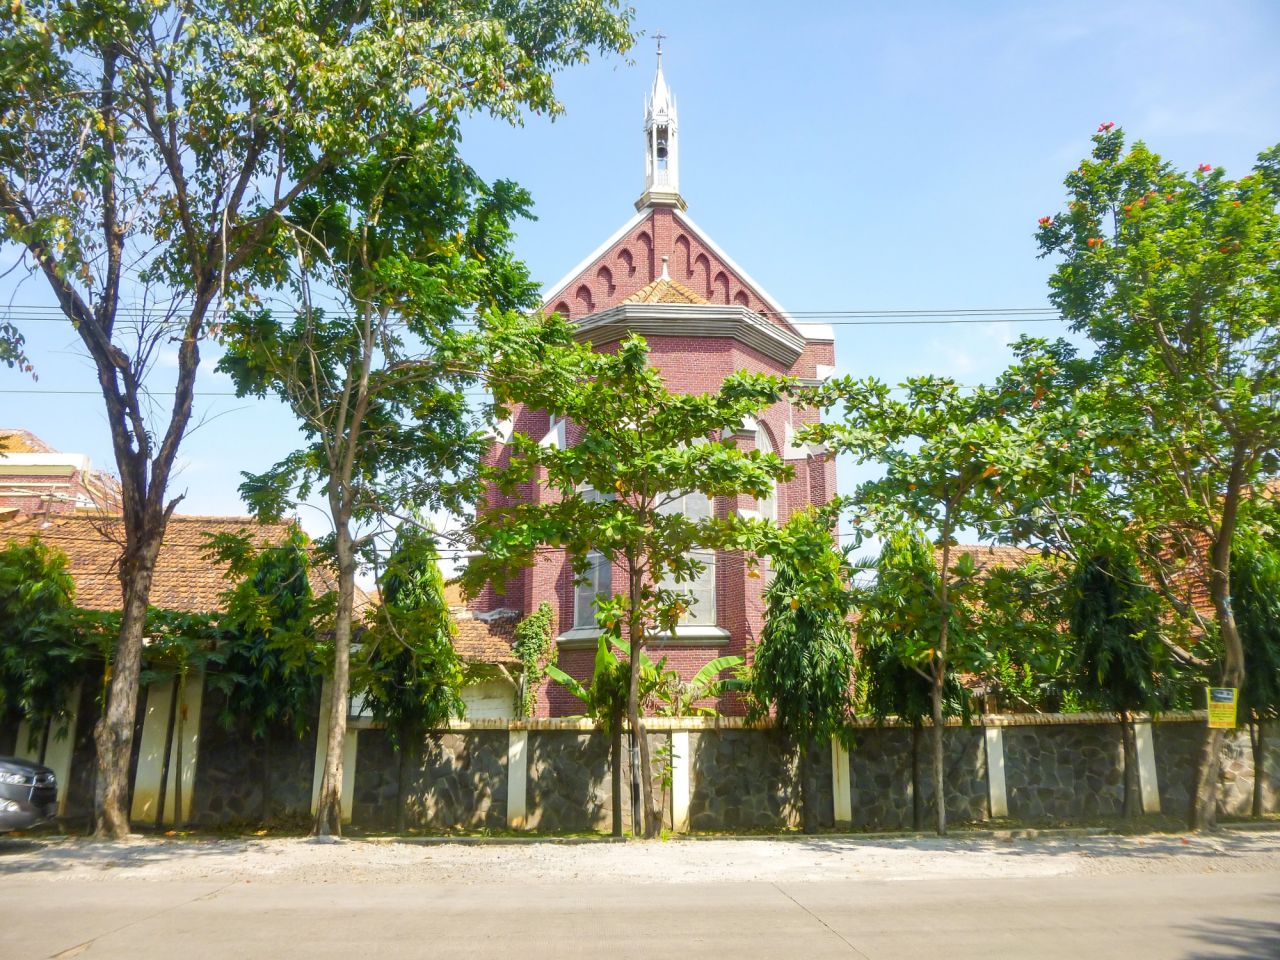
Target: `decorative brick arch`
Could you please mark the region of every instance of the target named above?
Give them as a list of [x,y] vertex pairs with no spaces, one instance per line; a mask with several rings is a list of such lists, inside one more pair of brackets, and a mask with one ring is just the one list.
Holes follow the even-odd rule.
[[675,264],[683,271],[682,278],[686,279],[692,277],[694,271],[690,240],[683,233],[675,238],[674,247],[677,255]]
[[562,318],[567,319],[571,317],[571,310],[569,304],[565,301],[562,300],[555,305],[553,312],[560,314]]
[[597,272],[597,279],[600,285],[600,289],[603,297],[608,297],[612,295],[616,288],[613,279],[613,275],[608,266],[601,266]]
[[709,298],[712,302],[729,304],[729,280],[727,274],[723,271],[719,271],[715,276],[712,282],[711,296]]
[[655,276],[653,240],[650,234],[646,231],[641,231],[637,236],[636,241],[640,248],[640,255],[643,265],[646,269],[645,279],[651,279]]
[[711,290],[710,261],[705,253],[699,253],[693,263],[690,276],[695,282],[695,290],[710,299]]
[[634,256],[629,249],[624,248],[617,254],[617,261],[620,269],[620,273],[626,277],[634,276],[635,272]]
[[575,299],[580,311],[580,315],[586,315],[594,312],[594,302],[590,288],[585,284],[581,284],[575,292]]
[[749,297],[745,290],[740,289],[733,295],[733,303],[745,307],[749,306]]

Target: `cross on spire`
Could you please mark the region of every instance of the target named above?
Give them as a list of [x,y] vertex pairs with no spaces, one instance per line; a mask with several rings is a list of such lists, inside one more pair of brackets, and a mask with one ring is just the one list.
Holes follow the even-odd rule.
[[662,55],[662,44],[663,40],[669,38],[660,31],[654,35],[657,45],[657,55],[660,59]]

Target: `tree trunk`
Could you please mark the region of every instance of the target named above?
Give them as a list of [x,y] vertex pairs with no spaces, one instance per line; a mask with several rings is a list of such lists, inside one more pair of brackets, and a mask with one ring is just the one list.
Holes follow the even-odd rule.
[[939,836],[946,835],[947,827],[945,799],[944,760],[944,735],[943,700],[942,694],[943,688],[941,676],[935,674],[932,692],[932,720],[933,724],[932,739],[934,794],[934,802],[936,814],[936,831]]
[[1254,772],[1251,811],[1251,817],[1258,818],[1264,816],[1264,787],[1266,779],[1265,740],[1264,719],[1255,716],[1251,718],[1249,726]]
[[271,815],[271,778],[272,774],[271,751],[272,729],[268,728],[264,736],[262,753],[263,761],[261,801],[261,820],[265,826]]
[[338,566],[339,597],[334,630],[334,668],[331,693],[329,730],[323,774],[312,836],[341,836],[342,810],[343,756],[347,728],[350,675],[350,649],[354,596],[355,558],[352,540],[346,519],[335,509],[333,514],[337,523],[336,549]]
[[129,771],[138,701],[143,639],[154,566],[164,528],[163,521],[143,534],[131,534],[126,522],[126,538],[135,541],[126,546],[121,562],[121,577],[124,594],[121,625],[114,650],[106,708],[95,726],[94,735],[97,757],[95,792],[95,836],[101,839],[125,839],[130,833],[128,802],[130,790]]
[[819,821],[816,801],[817,795],[813,775],[813,764],[807,744],[800,744],[798,754],[798,770],[799,778],[802,829],[805,834],[814,834],[818,832]]
[[408,792],[408,776],[411,765],[411,761],[415,753],[410,739],[405,730],[400,730],[399,737],[395,828],[400,834],[406,832],[407,826],[407,813],[406,808]]
[[1138,781],[1138,766],[1136,758],[1136,736],[1130,714],[1122,710],[1118,714],[1122,735],[1123,817],[1127,820],[1132,820],[1140,814],[1140,789]]
[[912,801],[912,829],[918,831],[923,829],[924,810],[920,787],[920,742],[922,735],[922,722],[918,719],[912,722],[911,745],[911,779]]
[[613,718],[611,737],[611,776],[612,798],[612,836],[619,838],[623,836],[622,759],[622,718],[618,716]]
[[947,827],[945,796],[943,705],[944,686],[947,668],[947,647],[950,621],[949,600],[949,585],[951,525],[949,511],[942,532],[942,568],[940,576],[940,601],[941,621],[938,647],[933,658],[931,705],[933,728],[933,771],[936,818],[936,831],[939,836],[945,836]]
[[635,817],[633,804],[633,836],[657,837],[660,825],[655,822],[652,781],[652,769],[649,745],[640,711],[639,686],[644,635],[644,626],[637,611],[639,598],[643,590],[642,572],[633,559],[628,556],[629,610],[629,668],[628,719],[633,738],[631,753],[632,790],[634,799],[638,780],[644,818]]
[[[1222,522],[1211,550],[1210,594],[1224,647],[1222,686],[1238,689],[1242,687],[1245,676],[1243,647],[1232,608],[1230,594],[1231,586],[1230,569],[1234,531],[1236,525],[1240,495],[1244,485],[1244,452],[1238,443],[1232,461],[1231,475],[1223,501]],[[1190,821],[1193,830],[1214,830],[1217,825],[1217,802],[1220,756],[1225,734],[1223,729],[1208,728],[1201,753]]]

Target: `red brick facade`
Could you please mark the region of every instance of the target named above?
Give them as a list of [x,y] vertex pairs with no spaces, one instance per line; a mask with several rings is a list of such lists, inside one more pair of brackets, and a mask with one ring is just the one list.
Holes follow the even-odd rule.
[[118,482],[108,474],[92,470],[88,456],[60,453],[30,432],[19,429],[0,428],[0,515],[69,514],[77,512],[118,509],[120,498]]
[[[832,372],[835,348],[828,330],[807,333],[790,323],[783,310],[713,243],[683,211],[684,203],[675,189],[676,171],[671,168],[665,180],[652,173],[640,210],[622,230],[549,291],[543,308],[590,328],[582,334],[602,350],[613,349],[618,333],[603,333],[602,323],[630,327],[628,305],[656,306],[661,321],[641,331],[649,345],[651,361],[675,393],[699,393],[716,390],[727,375],[742,370],[818,380]],[[715,565],[715,628],[699,638],[651,639],[648,652],[688,678],[709,660],[731,653],[750,657],[763,629],[763,577],[749,577],[742,554],[719,553]],[[776,515],[780,522],[805,505],[828,502],[835,494],[834,460],[792,442],[797,429],[815,419],[816,413],[781,403],[768,410],[757,425],[772,448],[794,468],[794,478],[777,490]],[[566,552],[547,549],[500,592],[490,584],[472,606],[479,617],[502,610],[525,616],[545,600],[553,606],[557,637],[574,627],[574,580]],[[561,640],[560,666],[574,677],[588,679],[593,667],[596,639],[577,634]],[[672,162],[676,156],[674,104],[659,71],[646,124],[668,125]],[[581,712],[581,704],[558,685],[551,684],[540,694],[538,716],[556,716]],[[508,429],[540,440],[551,431],[546,412],[516,408]],[[719,498],[712,508],[718,516],[758,507],[752,498]],[[518,492],[515,501],[536,502],[558,495],[533,483]],[[753,450],[760,441],[756,429],[737,434],[738,446]],[[501,511],[512,500],[492,491],[486,509]],[[504,438],[499,438],[489,455],[493,464],[505,458]],[[727,698],[718,708],[727,713],[742,712],[737,698]],[[667,154],[654,152],[648,170],[659,170]],[[571,445],[580,438],[570,423],[562,441]],[[620,567],[612,571],[615,590],[626,581]],[[665,280],[669,299],[653,296]],[[664,331],[683,327],[690,332],[672,336]],[[659,138],[649,137],[650,148],[656,152]],[[637,324],[645,318],[644,310],[637,310]]]

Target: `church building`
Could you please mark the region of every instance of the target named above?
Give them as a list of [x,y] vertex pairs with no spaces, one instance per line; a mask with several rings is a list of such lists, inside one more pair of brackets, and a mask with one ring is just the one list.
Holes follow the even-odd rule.
[[[601,349],[633,332],[648,341],[651,362],[674,392],[699,393],[717,390],[724,378],[737,370],[794,376],[816,384],[833,373],[834,345],[830,326],[793,323],[785,309],[692,220],[679,187],[680,133],[676,101],[664,79],[660,48],[657,71],[644,113],[644,189],[635,205],[636,213],[548,290],[542,309],[560,314],[577,325],[579,339]],[[702,557],[707,569],[699,583],[683,585],[696,599],[673,636],[654,637],[646,648],[655,662],[661,658],[687,678],[710,660],[733,653],[749,658],[764,626],[763,578],[749,577],[741,554],[723,553]],[[598,639],[593,599],[622,581],[622,573],[599,561],[585,580],[576,582],[566,554],[548,550],[500,594],[487,587],[474,606],[473,616],[493,622],[525,616],[546,600],[554,608],[560,667],[577,678],[590,678]],[[782,402],[734,435],[738,447],[778,452],[794,469],[794,477],[767,499],[686,497],[686,511],[720,515],[750,512],[780,522],[805,505],[827,503],[835,494],[835,465],[828,453],[796,442],[796,431],[817,415]],[[544,411],[518,410],[490,455],[501,461],[503,443],[515,431],[559,444],[576,442],[572,423],[552,422]],[[553,682],[541,693],[537,715],[554,716],[581,713],[581,704]],[[718,706],[727,714],[742,710],[735,697]]]

